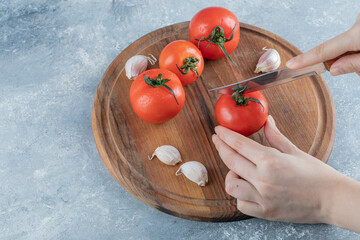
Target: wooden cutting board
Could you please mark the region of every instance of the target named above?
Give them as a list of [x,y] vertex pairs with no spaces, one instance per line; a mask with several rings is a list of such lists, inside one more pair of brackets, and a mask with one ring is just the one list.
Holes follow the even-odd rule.
[[[185,87],[186,99],[183,109],[175,118],[162,124],[150,124],[138,118],[130,106],[129,91],[132,82],[126,78],[124,67],[127,60],[137,54],[147,55],[152,54],[158,58],[162,49],[170,42],[179,39],[188,40],[188,22],[183,22],[156,30],[138,39],[115,58],[104,74],[97,89],[93,105],[92,122],[95,141],[101,158],[111,174],[126,190],[148,205],[172,215],[188,219],[204,221],[232,221],[248,218],[236,209],[236,201],[224,191],[224,180],[228,170],[220,158],[211,140],[217,121],[215,117],[214,107],[219,96],[206,90],[256,76],[254,69],[259,58],[264,52],[263,47],[277,49],[282,59],[281,67],[285,67],[285,62],[292,57],[301,53],[297,48],[275,34],[247,24],[240,24],[241,32],[240,41],[237,48],[230,56],[240,67],[240,71],[226,58],[205,61],[205,69],[200,79]],[[280,130],[299,148],[325,162],[328,160],[333,144],[335,133],[335,115],[334,106],[330,92],[322,76],[314,76],[262,91],[269,103],[269,112],[274,118]],[[165,144],[174,145],[181,153],[183,161],[199,161],[205,165],[209,174],[209,184],[201,188],[183,176],[176,177],[175,173],[180,166],[168,166],[155,159],[149,162],[148,157],[157,147]],[[262,130],[249,137],[263,144],[268,145]],[[157,64],[150,68],[159,68]]]

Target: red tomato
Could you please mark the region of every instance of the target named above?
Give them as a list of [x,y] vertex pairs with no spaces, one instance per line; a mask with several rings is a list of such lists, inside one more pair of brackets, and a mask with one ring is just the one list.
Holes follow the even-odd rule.
[[249,93],[244,93],[243,96],[245,98],[251,98],[259,100],[261,104],[257,102],[253,101],[249,101],[246,106],[237,106],[235,101],[231,95],[221,95],[216,104],[215,109],[215,114],[218,121],[220,125],[230,129],[239,133],[245,136],[248,136],[256,132],[261,129],[266,122],[268,114],[268,106],[267,102],[265,98],[261,92],[253,92]]
[[[240,36],[240,28],[238,20],[234,14],[230,11],[224,8],[220,7],[210,7],[202,10],[197,13],[192,19],[189,26],[189,40],[197,46],[198,46],[204,58],[209,59],[215,59],[220,58],[225,56],[224,52],[217,44],[213,43],[209,43],[209,41],[198,41],[200,40],[204,40],[204,38],[208,38],[216,26],[222,27],[224,31],[224,35],[220,37],[221,33],[216,34],[216,35],[212,40],[219,42],[224,41],[224,37],[229,40],[234,30],[234,35],[232,39],[224,43],[223,44],[228,54],[232,53],[234,51],[238,44]],[[217,27],[217,31],[219,30]]]
[[167,69],[171,71],[177,75],[181,81],[183,85],[186,85],[196,81],[198,77],[202,74],[204,66],[204,61],[201,53],[199,49],[192,43],[188,41],[182,40],[178,40],[170,43],[163,49],[160,55],[159,60],[159,65],[161,69]]
[[164,122],[176,116],[183,107],[185,99],[185,93],[181,82],[177,76],[169,70],[163,69],[152,69],[146,71],[138,76],[131,85],[130,92],[130,101],[133,109],[140,118],[148,122],[155,123],[159,123]]

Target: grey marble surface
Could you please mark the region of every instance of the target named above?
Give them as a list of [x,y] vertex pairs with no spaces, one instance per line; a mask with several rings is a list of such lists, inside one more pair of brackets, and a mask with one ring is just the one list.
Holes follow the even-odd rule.
[[[146,33],[167,25],[188,20],[200,9],[213,5],[219,5],[219,1],[198,1],[190,0],[180,4],[176,1],[135,0],[104,1],[0,0],[0,239],[308,239],[360,239],[355,233],[324,224],[310,225],[272,222],[256,219],[227,223],[207,223],[184,220],[160,212],[144,204],[125,191],[111,176],[100,159],[93,138],[91,126],[91,107],[96,88],[103,73],[114,58],[132,42]],[[360,9],[358,0],[332,0],[310,1],[280,0],[270,1],[254,0],[222,1],[221,5],[230,9],[237,15],[240,21],[260,27],[280,35],[304,51],[346,30],[353,24]],[[329,164],[341,172],[360,181],[360,95],[359,78],[354,74],[333,78],[328,74],[324,74],[333,96],[337,114],[337,135]]]

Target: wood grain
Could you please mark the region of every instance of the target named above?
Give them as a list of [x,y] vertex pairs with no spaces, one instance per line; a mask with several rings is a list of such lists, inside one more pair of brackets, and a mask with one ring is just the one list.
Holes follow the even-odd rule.
[[[282,68],[288,59],[301,53],[297,48],[276,35],[259,28],[241,23],[241,35],[238,48],[230,55],[240,67],[239,71],[228,59],[224,58],[205,62],[205,69],[200,79],[185,87],[186,99],[183,109],[174,119],[162,124],[150,124],[137,117],[131,107],[129,99],[129,90],[132,82],[126,78],[124,68],[127,59],[137,54],[146,55],[150,53],[158,57],[163,47],[177,39],[188,39],[188,21],[157,30],[144,36],[133,43],[114,59],[101,79],[95,95],[92,114],[92,123],[95,141],[101,158],[111,174],[126,190],[148,205],[167,213],[183,218],[204,221],[231,221],[249,218],[236,209],[236,201],[224,191],[224,180],[228,170],[221,160],[211,141],[211,137],[217,124],[214,111],[214,106],[219,96],[206,90],[256,76],[254,69],[264,47],[277,49],[282,59]],[[333,102],[326,83],[321,76],[314,76],[262,91],[269,103],[269,111],[276,121],[279,128],[296,146],[323,161],[327,161],[332,148],[335,134],[335,114]],[[179,166],[168,166],[155,159],[149,162],[148,157],[156,147],[166,144],[172,145],[180,150],[184,162],[189,161],[200,161],[207,167],[209,174],[209,184],[205,187],[200,187],[182,176],[176,177],[175,173]],[[262,130],[249,137],[263,144],[268,145]],[[155,64],[152,68],[159,68]]]

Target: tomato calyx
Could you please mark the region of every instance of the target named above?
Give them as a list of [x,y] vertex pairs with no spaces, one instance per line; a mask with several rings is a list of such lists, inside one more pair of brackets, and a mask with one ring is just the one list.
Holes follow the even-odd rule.
[[201,41],[207,41],[208,43],[207,48],[211,42],[219,46],[228,59],[237,67],[239,66],[231,59],[225,48],[224,43],[225,43],[232,40],[234,36],[236,28],[236,23],[235,26],[233,29],[232,35],[228,39],[225,37],[225,33],[223,28],[220,26],[215,26],[211,33],[210,33],[208,37],[203,36],[199,39],[194,39],[197,40],[198,40],[198,48]]
[[184,64],[180,69],[176,63],[176,66],[180,72],[184,75],[186,75],[191,69],[194,73],[195,72],[197,78],[199,78],[199,75],[197,71],[197,66],[195,66],[199,63],[199,59],[196,58],[192,56],[184,59]]
[[146,83],[147,84],[152,87],[164,87],[171,92],[171,93],[174,97],[178,105],[180,105],[179,104],[175,95],[172,89],[164,83],[171,81],[169,80],[171,79],[162,79],[162,74],[160,73],[155,80],[151,78],[146,76],[146,74],[143,75],[143,78]]
[[232,95],[232,97],[235,101],[236,102],[236,106],[245,106],[250,102],[248,101],[253,101],[259,103],[262,107],[264,112],[264,108],[265,109],[263,105],[258,99],[252,98],[245,98],[243,95],[244,93],[247,89],[247,83],[244,85],[237,84],[234,88],[231,89],[235,92]]

